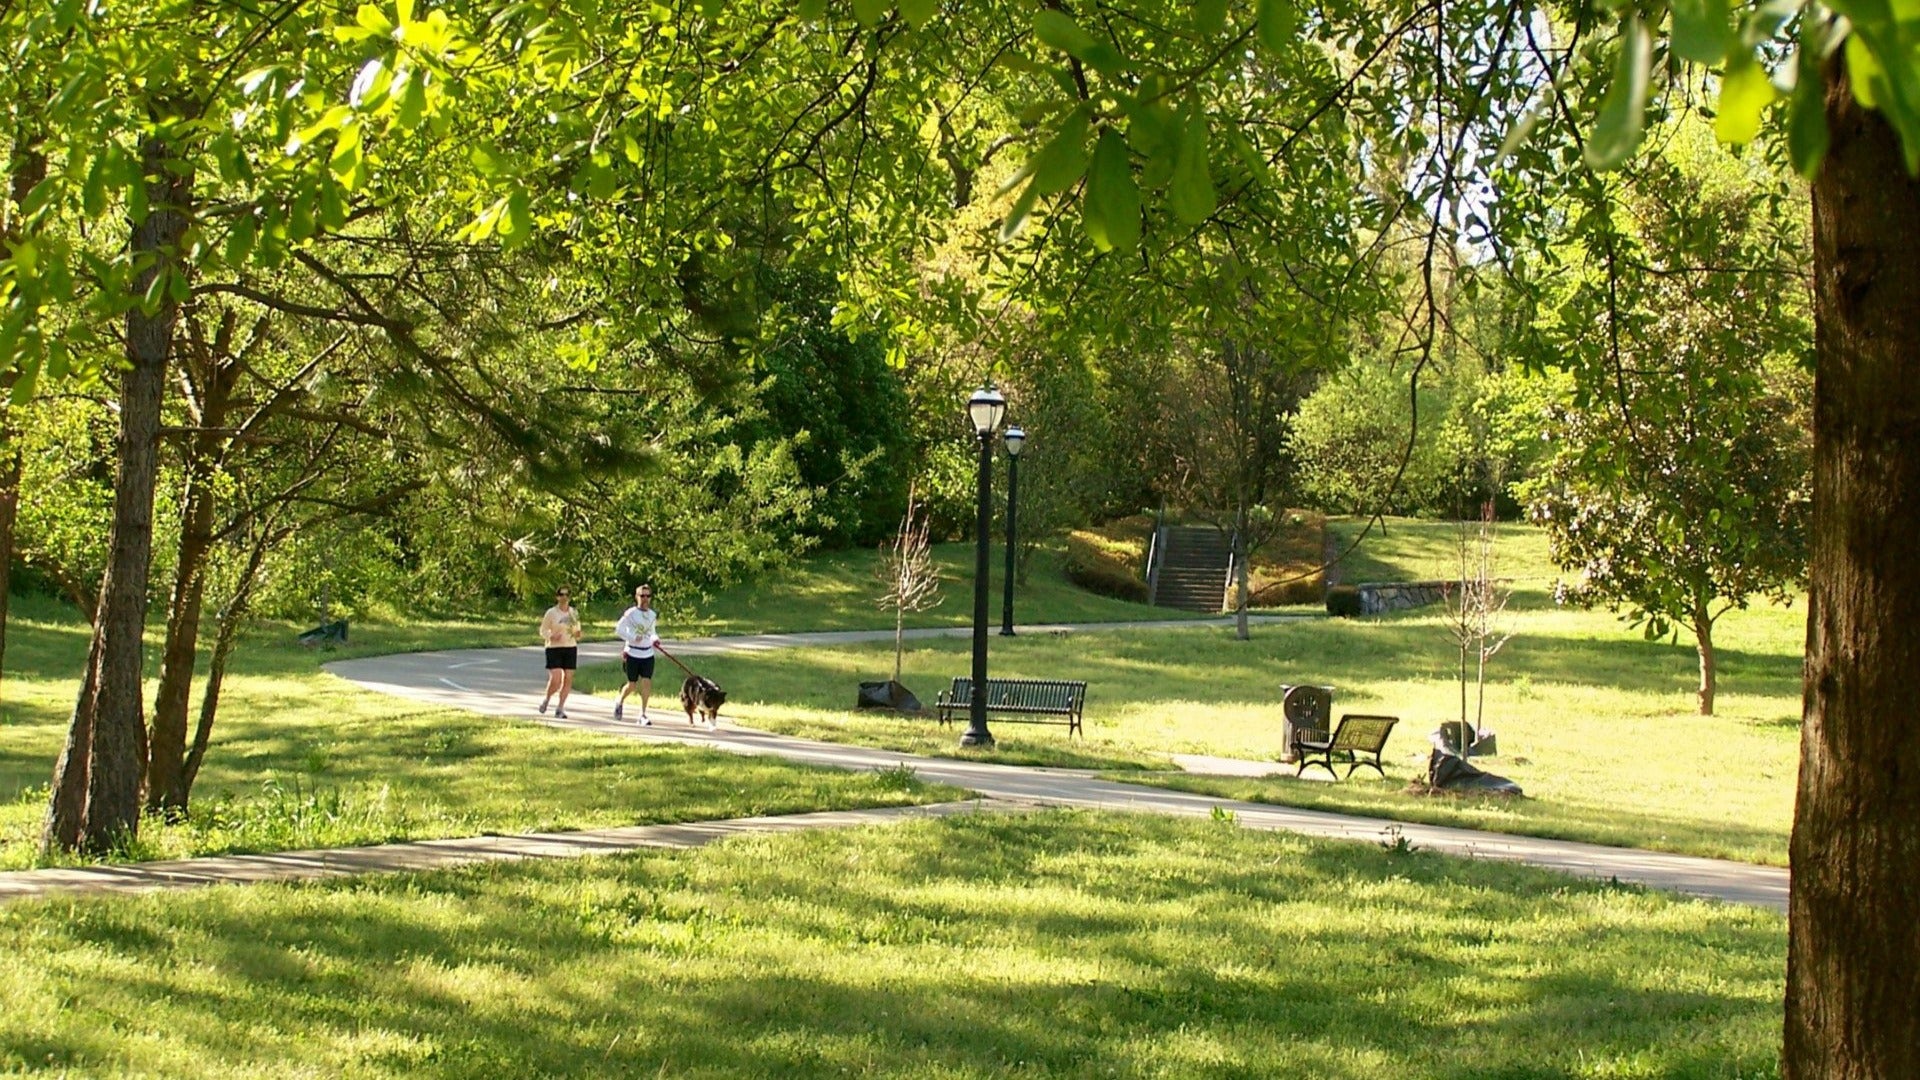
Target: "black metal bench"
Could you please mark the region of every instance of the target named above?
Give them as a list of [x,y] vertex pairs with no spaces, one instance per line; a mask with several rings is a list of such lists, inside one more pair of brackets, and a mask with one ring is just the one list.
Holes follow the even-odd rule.
[[[988,712],[1010,722],[1037,723],[1064,723],[1069,729],[1069,735],[1080,734],[1083,738],[1082,718],[1086,685],[1085,681],[1008,679],[989,679],[986,683],[985,705]],[[942,691],[935,704],[939,720],[944,726],[956,717],[966,718],[971,712],[973,681],[968,677],[955,677],[949,689]]]
[[1294,728],[1293,751],[1299,763],[1296,775],[1302,774],[1308,765],[1321,765],[1333,776],[1335,762],[1347,763],[1347,778],[1361,765],[1372,767],[1384,777],[1380,754],[1398,718],[1384,715],[1344,714],[1331,734],[1309,728]]

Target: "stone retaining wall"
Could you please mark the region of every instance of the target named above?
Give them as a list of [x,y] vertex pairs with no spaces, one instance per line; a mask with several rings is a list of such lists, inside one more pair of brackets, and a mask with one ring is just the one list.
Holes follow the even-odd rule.
[[1453,582],[1417,582],[1413,583],[1368,583],[1355,586],[1360,596],[1363,615],[1378,615],[1443,602]]

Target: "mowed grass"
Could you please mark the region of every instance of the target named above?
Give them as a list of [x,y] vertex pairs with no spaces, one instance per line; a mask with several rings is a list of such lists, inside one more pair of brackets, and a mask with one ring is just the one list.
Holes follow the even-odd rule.
[[[342,654],[312,654],[264,634],[245,645],[224,692],[222,710],[188,822],[169,825],[150,818],[123,857],[138,859],[341,846],[494,832],[568,829],[937,801],[961,794],[898,775],[854,774],[546,727],[418,704],[357,688],[318,669],[320,661]],[[86,628],[60,607],[31,603],[9,625],[4,715],[0,735],[0,869],[35,865],[52,763],[63,741],[86,647]],[[355,649],[374,651],[402,641],[437,646],[472,638],[475,625],[434,624],[376,629],[357,638]],[[543,672],[531,671],[529,691],[543,684]]]
[[870,829],[735,838],[704,849],[321,883],[0,906],[0,1071],[36,1074],[231,1077],[493,1077],[497,1076],[1308,1077],[1338,1080],[1555,1077],[1756,1080],[1775,1076],[1786,924],[1772,913],[1580,881],[1517,867],[1259,833],[1216,822],[1055,812],[973,815]]
[[[894,612],[875,603],[884,588],[873,576],[880,557],[872,550],[854,550],[819,554],[758,579],[692,602],[692,609],[676,610],[672,598],[662,604],[663,626],[672,622],[680,635],[893,628]],[[1207,616],[1108,598],[1079,588],[1064,577],[1064,545],[1055,542],[1034,552],[1027,579],[1017,590],[1015,614],[1019,623],[1080,623],[1203,618]],[[943,582],[938,602],[927,610],[905,615],[909,627],[971,626],[975,549],[972,543],[934,544],[933,557]],[[998,544],[991,546],[991,619],[996,630],[1000,626],[1005,548]]]
[[[1462,523],[1391,517],[1369,527],[1366,518],[1328,518],[1327,528],[1334,553],[1339,556],[1336,573],[1339,580],[1348,583],[1460,580],[1461,572]],[[1522,590],[1542,590],[1561,574],[1551,561],[1547,534],[1539,528],[1517,523],[1498,523],[1494,528],[1493,576],[1511,581]],[[1470,544],[1477,543],[1472,534],[1477,524],[1465,523]]]
[[[1424,773],[1431,731],[1459,714],[1457,654],[1436,609],[1368,620],[1315,619],[1257,625],[1245,643],[1223,628],[1119,629],[990,638],[991,673],[997,677],[1087,680],[1087,738],[1069,741],[1064,728],[994,722],[999,747],[987,753],[957,749],[958,726],[942,728],[931,719],[853,712],[857,682],[891,674],[890,646],[819,647],[703,657],[698,668],[729,688],[728,715],[768,730],[899,750],[1013,762],[1130,770],[1119,777],[1235,797],[1413,820],[1784,865],[1797,760],[1802,610],[1769,606],[1731,615],[1723,622],[1719,714],[1704,718],[1694,714],[1695,656],[1687,645],[1647,641],[1606,613],[1557,608],[1537,597],[1506,617],[1514,636],[1491,665],[1484,721],[1498,736],[1501,754],[1480,764],[1521,784],[1530,796],[1521,800],[1422,796],[1407,791],[1408,781]],[[1272,761],[1282,754],[1280,686],[1291,681],[1333,685],[1336,710],[1401,716],[1386,751],[1387,779],[1363,771],[1338,784],[1280,777],[1249,782],[1165,773],[1171,753]],[[969,666],[969,641],[941,639],[908,643],[902,680],[926,702]],[[610,667],[588,667],[580,685],[612,692],[620,678]]]

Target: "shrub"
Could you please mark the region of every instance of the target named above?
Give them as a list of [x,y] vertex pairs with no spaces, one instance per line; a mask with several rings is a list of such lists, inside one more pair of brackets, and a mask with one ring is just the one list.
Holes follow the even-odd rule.
[[1330,615],[1341,617],[1359,617],[1364,613],[1359,590],[1353,586],[1335,586],[1326,593],[1326,608]]

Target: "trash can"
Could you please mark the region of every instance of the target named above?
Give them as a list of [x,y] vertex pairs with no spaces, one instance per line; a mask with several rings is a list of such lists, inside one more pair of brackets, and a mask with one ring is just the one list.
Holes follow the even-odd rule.
[[1296,759],[1294,751],[1296,732],[1307,730],[1318,732],[1321,739],[1329,737],[1332,725],[1331,718],[1334,688],[1330,686],[1282,684],[1283,732],[1281,761],[1290,762]]

